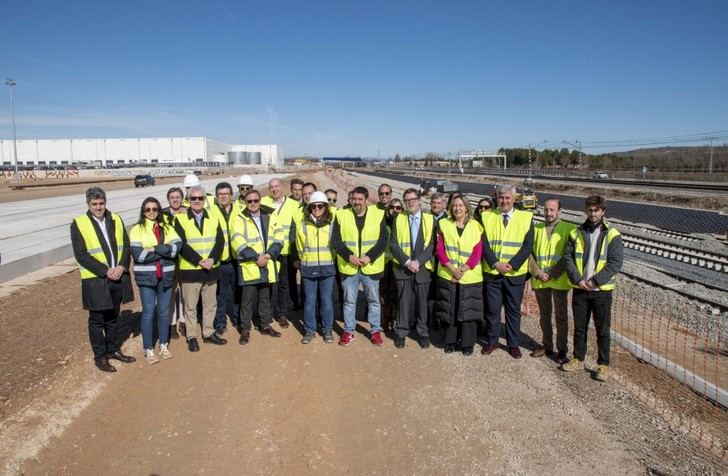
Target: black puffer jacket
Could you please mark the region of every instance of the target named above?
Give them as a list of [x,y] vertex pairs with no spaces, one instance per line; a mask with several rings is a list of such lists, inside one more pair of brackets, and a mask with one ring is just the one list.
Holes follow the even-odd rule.
[[434,316],[441,322],[450,325],[461,322],[474,321],[481,321],[483,316],[482,287],[482,283],[478,283],[463,285],[449,282],[439,276],[437,279],[436,298],[434,309]]

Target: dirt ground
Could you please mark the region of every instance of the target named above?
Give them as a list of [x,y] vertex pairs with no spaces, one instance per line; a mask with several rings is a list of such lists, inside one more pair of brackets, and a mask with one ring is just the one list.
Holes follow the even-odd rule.
[[[249,346],[239,346],[235,331],[226,333],[229,343],[224,347],[202,344],[201,353],[190,354],[182,341],[172,341],[173,359],[151,366],[143,362],[138,327],[140,302],[129,303],[122,313],[126,351],[140,359],[132,365],[119,364],[117,374],[104,374],[94,369],[86,332],[86,313],[81,309],[79,276],[65,267],[55,276],[0,297],[0,446],[0,473],[29,475],[144,474],[516,474],[728,474],[728,460],[685,429],[685,421],[673,418],[680,405],[657,408],[643,387],[656,388],[688,401],[697,397],[659,372],[615,348],[613,359],[615,377],[604,385],[592,379],[588,371],[565,375],[552,360],[528,358],[527,350],[540,335],[536,318],[524,316],[525,358],[513,361],[503,349],[487,357],[443,353],[433,331],[434,346],[424,351],[411,339],[404,349],[396,349],[389,338],[381,349],[367,341],[368,324],[360,322],[356,340],[348,348],[325,344],[320,337],[311,345],[301,345],[300,312],[291,313],[294,324],[277,340],[254,333]],[[704,425],[706,433],[726,426],[706,424],[712,420],[727,421],[726,411],[705,405],[705,416],[695,415],[691,425]],[[338,177],[317,175],[321,186]]]

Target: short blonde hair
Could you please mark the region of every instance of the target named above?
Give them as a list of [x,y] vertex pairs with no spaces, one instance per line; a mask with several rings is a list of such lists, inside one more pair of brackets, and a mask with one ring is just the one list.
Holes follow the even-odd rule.
[[468,198],[464,194],[460,193],[456,193],[451,196],[450,201],[448,205],[448,212],[450,217],[454,219],[454,215],[452,210],[454,203],[456,199],[460,199],[463,203],[465,207],[466,211],[466,218],[469,219],[472,217],[472,211],[470,202]]

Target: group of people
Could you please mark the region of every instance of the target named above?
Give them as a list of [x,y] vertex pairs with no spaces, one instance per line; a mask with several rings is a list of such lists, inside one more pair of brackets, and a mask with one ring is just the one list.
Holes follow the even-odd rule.
[[[604,380],[608,376],[612,290],[623,259],[620,233],[605,220],[606,200],[594,195],[585,199],[586,220],[580,226],[560,220],[560,200],[548,197],[543,204],[543,222],[535,223],[531,213],[514,208],[514,186],[499,186],[495,199],[483,198],[474,210],[465,194],[431,195],[429,212],[424,209],[419,189],[409,188],[397,199],[388,184],[382,184],[377,191],[378,201],[370,205],[368,188],[359,186],[349,191],[347,203],[339,209],[336,190],[319,191],[315,184],[293,178],[288,196],[279,178],[268,181],[269,194],[263,197],[246,174],[237,179],[238,196],[229,182],[218,183],[213,195],[206,192],[195,175],[186,176],[183,188],[170,188],[165,209],[154,196],[143,200],[138,221],[127,234],[120,217],[106,209],[105,191],[95,186],[86,192],[88,210],[71,223],[72,245],[81,272],[83,305],[89,312],[89,335],[97,368],[103,371],[116,371],[109,359],[133,363],[134,358],[120,352],[116,333],[120,303],[132,301],[131,261],[142,304],[141,333],[147,363],[171,358],[169,340],[183,334],[190,352],[199,351],[198,320],[204,344],[224,345],[228,323],[238,329],[240,345],[249,343],[254,325],[263,336],[281,337],[280,329],[288,328],[289,309],[303,307],[303,344],[312,343],[319,331],[325,343],[334,343],[334,301],[340,300],[344,324],[337,343],[345,347],[355,340],[359,294],[363,291],[369,340],[376,346],[384,345],[384,329],[392,331],[395,346],[402,349],[411,335],[423,350],[430,347],[430,331],[439,330],[444,351],[472,355],[479,335],[483,337],[481,355],[493,354],[501,337],[501,310],[505,311],[506,350],[515,359],[521,358],[521,304],[526,283],[529,279],[539,305],[542,343],[530,356],[550,356],[567,372],[584,367],[589,319],[594,319],[598,351],[596,379]],[[568,293],[572,291],[574,357],[567,358]],[[154,317],[160,349],[155,353]],[[556,323],[555,347],[552,314]]]

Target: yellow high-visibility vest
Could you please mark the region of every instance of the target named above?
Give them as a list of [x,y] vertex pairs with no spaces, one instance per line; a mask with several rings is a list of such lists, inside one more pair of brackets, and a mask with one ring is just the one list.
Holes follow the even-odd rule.
[[[461,235],[458,232],[456,222],[451,218],[444,218],[439,221],[438,226],[444,240],[445,249],[449,260],[455,267],[459,268],[465,264],[472,254],[474,248],[482,239],[482,226],[474,219],[469,219],[466,223]],[[473,284],[483,282],[481,260],[475,267],[467,271],[460,280],[459,283],[464,284]],[[448,267],[440,264],[437,270],[438,276],[450,282],[452,279],[452,275]]]
[[[237,257],[241,251],[247,247],[251,247],[258,255],[265,254],[263,238],[254,220],[245,213],[241,213],[232,218],[230,225],[232,247]],[[239,265],[244,283],[249,283],[261,280],[262,276],[260,268],[255,261],[239,261]],[[275,283],[277,279],[277,263],[275,259],[271,258],[266,265],[269,283]],[[268,243],[276,239],[273,229],[273,224],[269,221],[268,234]]]
[[[412,249],[415,243],[411,243],[411,235],[409,223],[409,214],[400,214],[396,217],[395,224],[397,235],[397,241],[403,253],[407,256],[412,256]],[[421,212],[421,216],[422,226],[421,233],[423,233],[423,249],[428,247],[432,239],[432,235],[435,225],[433,215],[427,213]],[[434,270],[432,258],[425,263],[419,263],[424,266],[430,271]],[[400,264],[393,255],[391,260],[398,264]]]
[[[230,251],[230,239],[229,224],[224,215],[224,214],[217,205],[216,205],[211,208],[210,213],[211,215],[215,215],[222,229],[224,238],[224,246],[223,251],[221,254],[220,261],[224,262],[229,260],[231,256]],[[236,210],[231,204],[231,208],[230,221],[234,215],[231,214]]]
[[[344,243],[355,256],[362,257],[376,244],[380,237],[380,229],[382,220],[384,220],[384,211],[376,208],[368,207],[364,224],[361,235],[361,246],[359,246],[359,232],[356,225],[355,216],[353,209],[342,210],[336,214],[336,220],[338,221],[341,238]],[[372,275],[384,272],[385,258],[383,253],[375,260],[371,261],[366,265],[362,267],[356,267],[348,261],[337,255],[337,262],[339,271],[343,274],[352,276],[360,270],[364,275]]]
[[[583,233],[579,232],[578,227],[571,231],[570,239],[575,242],[574,251],[574,261],[579,274],[583,276],[584,269],[583,269],[585,258],[584,254],[585,246],[585,238]],[[602,247],[599,252],[597,261],[595,267],[595,275],[603,270],[607,263],[607,254],[609,245],[615,237],[620,235],[618,230],[604,221],[604,223],[607,227],[607,234],[606,239],[602,240]],[[603,291],[612,291],[615,287],[615,276],[607,283],[598,287]],[[576,288],[578,284],[571,285]],[[584,279],[588,278],[584,275]]]
[[280,239],[282,244],[281,255],[289,255],[290,243],[289,238],[294,216],[297,214],[300,208],[300,203],[286,196],[282,205],[276,209],[276,205],[271,196],[266,196],[261,199],[261,204],[266,206],[274,210],[270,213],[271,227],[274,231],[274,234]]
[[[520,210],[514,210],[511,218],[507,227],[503,225],[500,209],[496,209],[482,213],[482,220],[486,236],[491,249],[500,262],[507,263],[515,256],[523,245],[526,236],[532,224],[532,213]],[[518,276],[526,274],[528,270],[528,260],[524,260],[523,264],[518,268],[506,273],[505,276]],[[498,270],[489,266],[483,253],[483,266],[484,272],[495,275],[499,274]]]
[[[84,240],[87,252],[95,259],[109,267],[112,265],[108,262],[100,241],[90,218],[87,214],[76,216],[74,220]],[[124,225],[120,216],[115,213],[111,213],[111,218],[114,224],[114,233],[117,245],[116,250],[109,250],[116,255],[116,264],[119,265],[123,251],[124,239],[123,241]],[[89,270],[85,269],[79,264],[81,279],[90,279],[99,277]]]
[[330,246],[330,241],[331,223],[320,227],[315,225],[306,219],[300,221],[296,228],[296,237],[297,247],[302,266],[334,266],[334,254]]
[[[187,213],[175,214],[175,218],[185,232],[185,243],[200,255],[203,260],[207,259],[212,251],[215,245],[217,234],[217,230],[220,225],[217,216],[209,212],[203,221],[203,229],[201,233],[198,228],[194,218],[190,218]],[[180,255],[179,258],[179,270],[202,270],[200,266],[195,265]],[[219,267],[219,261],[215,261],[213,268]]]
[[[547,235],[545,222],[534,225],[534,240],[533,255],[537,265],[542,270],[547,270],[554,266],[562,259],[567,243],[572,231],[576,228],[575,224],[566,222],[562,220],[557,223],[553,230],[550,239]],[[560,290],[569,290],[572,286],[569,280],[566,271],[559,278],[544,282],[532,276],[531,283],[533,289],[539,289],[548,288]]]

